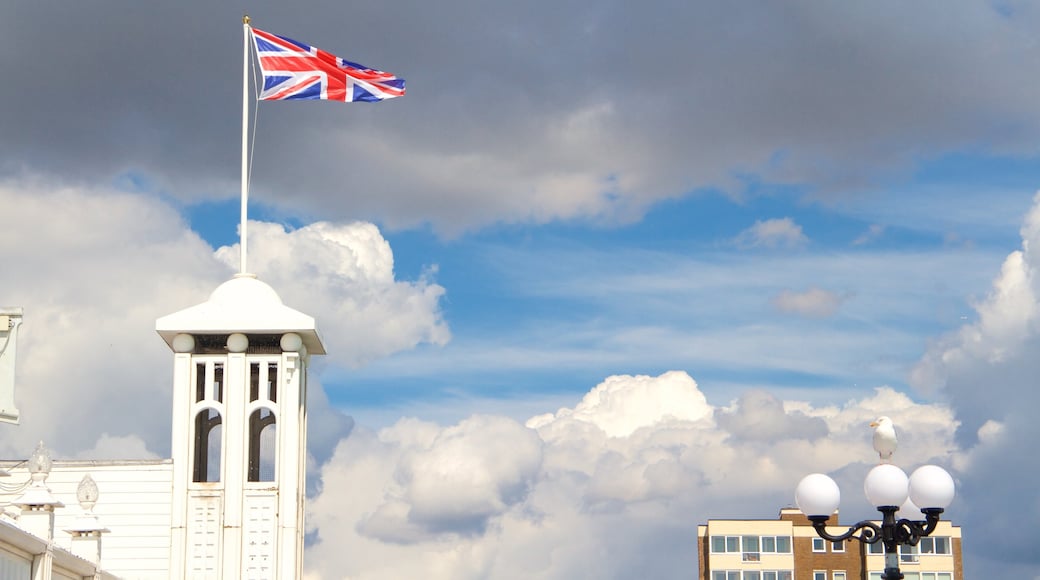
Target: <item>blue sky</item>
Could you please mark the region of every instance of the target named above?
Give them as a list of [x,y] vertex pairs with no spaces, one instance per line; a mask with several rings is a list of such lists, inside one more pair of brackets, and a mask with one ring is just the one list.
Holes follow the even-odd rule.
[[[738,195],[707,189],[656,204],[630,223],[602,223],[586,220],[491,225],[446,238],[427,227],[382,230],[393,250],[396,277],[407,281],[428,277],[447,289],[441,306],[453,337],[448,345],[425,345],[372,362],[362,368],[339,368],[326,375],[331,400],[363,422],[386,425],[403,414],[453,422],[474,411],[503,413],[522,420],[538,407],[572,401],[610,374],[656,374],[677,368],[693,373],[712,401],[724,405],[748,388],[779,389],[813,401],[837,400],[874,386],[889,385],[920,399],[929,397],[908,387],[907,375],[932,339],[975,318],[970,301],[985,294],[1000,258],[1020,244],[1017,228],[1040,175],[1036,159],[956,154],[925,163],[860,194],[833,200],[805,188],[750,181]],[[846,345],[791,361],[715,360],[682,347],[661,350],[658,341],[719,340],[719,345],[758,333],[777,341],[777,334]],[[184,207],[185,218],[213,247],[234,243],[238,204],[235,198]],[[819,319],[779,313],[768,303],[779,291],[821,287],[844,296],[840,310]],[[808,241],[798,248],[746,247],[737,238],[756,222],[787,218],[801,227]],[[270,206],[253,203],[252,218],[278,221],[292,229],[306,223]],[[885,294],[885,277],[904,278],[898,285],[902,304]],[[772,273],[776,263],[790,260],[795,276]],[[724,279],[700,281],[702,273]],[[856,263],[871,270],[855,273]],[[614,344],[618,334],[632,335]],[[645,342],[634,332],[648,333]]]

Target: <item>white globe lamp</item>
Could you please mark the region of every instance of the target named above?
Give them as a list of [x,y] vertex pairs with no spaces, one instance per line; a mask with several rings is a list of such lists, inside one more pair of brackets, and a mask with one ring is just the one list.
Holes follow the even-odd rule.
[[864,492],[869,502],[876,507],[899,507],[906,501],[909,491],[908,476],[899,468],[890,464],[880,464],[873,468],[868,474],[864,483]]
[[914,470],[909,479],[909,493],[911,501],[923,509],[945,509],[951,504],[955,494],[955,485],[951,475],[946,470],[934,465],[926,465]]
[[804,477],[797,486],[795,496],[796,504],[804,515],[811,517],[816,516],[830,517],[837,509],[840,503],[840,489],[834,480],[827,475],[816,473]]

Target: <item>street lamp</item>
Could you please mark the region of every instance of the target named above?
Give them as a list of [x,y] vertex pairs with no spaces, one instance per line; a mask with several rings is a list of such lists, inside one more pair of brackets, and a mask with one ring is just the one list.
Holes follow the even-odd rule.
[[[956,490],[951,475],[940,467],[932,465],[921,466],[908,477],[900,468],[890,464],[880,464],[869,472],[863,485],[868,500],[882,513],[881,525],[868,520],[857,523],[842,534],[834,535],[828,533],[826,522],[840,504],[840,491],[835,481],[826,475],[817,473],[806,476],[797,486],[795,499],[800,510],[808,517],[819,536],[832,543],[854,538],[867,544],[883,543],[885,550],[884,580],[900,580],[905,578],[899,569],[898,549],[900,545],[916,545],[922,537],[930,535],[935,529],[944,510],[952,501]],[[897,513],[908,499],[925,515],[925,520],[920,521],[903,518],[897,519]]]

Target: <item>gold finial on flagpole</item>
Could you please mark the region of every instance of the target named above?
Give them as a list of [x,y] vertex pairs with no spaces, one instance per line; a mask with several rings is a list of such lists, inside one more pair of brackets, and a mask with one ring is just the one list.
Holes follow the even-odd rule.
[[247,24],[246,25],[250,24],[251,20],[248,14],[244,14],[243,19],[243,24]]

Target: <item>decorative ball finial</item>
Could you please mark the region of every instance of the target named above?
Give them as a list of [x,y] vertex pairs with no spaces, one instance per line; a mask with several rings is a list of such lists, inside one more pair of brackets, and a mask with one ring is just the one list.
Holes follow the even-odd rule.
[[28,461],[27,467],[33,481],[37,482],[46,480],[52,467],[52,461],[49,450],[45,447],[44,443],[40,441]]
[[874,428],[873,441],[873,447],[878,454],[881,463],[890,463],[892,456],[897,447],[897,439],[893,423],[889,417],[885,416],[881,416],[875,421],[870,423],[870,426]]
[[247,25],[250,24],[251,20],[248,14],[244,14],[243,19],[243,24]]
[[77,488],[77,499],[85,513],[92,513],[93,508],[97,501],[99,496],[99,490],[97,484],[89,474],[85,474]]

